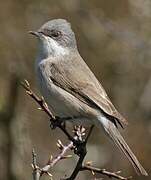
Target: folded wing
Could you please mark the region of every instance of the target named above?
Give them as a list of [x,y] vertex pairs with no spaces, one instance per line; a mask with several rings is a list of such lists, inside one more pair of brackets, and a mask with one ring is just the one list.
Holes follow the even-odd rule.
[[91,106],[99,109],[111,119],[115,124],[116,125],[117,121],[122,127],[127,124],[127,122],[120,113],[119,113],[111,102],[102,86],[95,77],[94,75],[88,67],[80,56],[77,56],[80,58],[76,58],[73,54],[72,59],[70,59],[66,58],[66,60],[62,59],[62,61],[56,61],[50,64],[51,77],[50,77],[54,84],[59,87],[70,93],[80,100],[81,101]]

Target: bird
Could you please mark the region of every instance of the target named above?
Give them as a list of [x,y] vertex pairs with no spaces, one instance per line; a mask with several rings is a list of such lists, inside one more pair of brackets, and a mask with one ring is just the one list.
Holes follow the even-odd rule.
[[75,34],[72,29],[70,24],[67,20],[63,19],[52,19],[45,23],[36,31],[30,31],[31,34],[37,37],[38,41],[37,56],[35,63],[35,68],[37,81],[42,95],[43,96],[51,111],[57,116],[64,119],[67,117],[71,117],[72,121],[76,123],[79,121],[84,124],[85,122],[89,122],[100,128],[100,130],[104,130],[106,135],[110,138],[117,147],[123,152],[134,168],[137,174],[147,176],[148,174],[129,147],[122,136],[119,131],[119,127],[124,128],[128,123],[126,119],[120,114],[112,103],[106,92],[101,84],[90,69],[81,56],[78,50]]

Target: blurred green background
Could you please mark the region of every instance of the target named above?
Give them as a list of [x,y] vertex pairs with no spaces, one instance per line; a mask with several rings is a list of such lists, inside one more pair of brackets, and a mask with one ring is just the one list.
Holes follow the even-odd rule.
[[[31,159],[31,152],[34,147],[38,155],[38,161],[40,165],[44,165],[50,156],[58,152],[56,145],[57,138],[67,143],[67,140],[59,130],[50,131],[48,117],[42,112],[37,110],[37,106],[34,101],[26,95],[24,89],[19,85],[19,81],[27,78],[31,84],[33,89],[38,93],[38,89],[35,82],[34,65],[36,54],[37,40],[28,34],[28,30],[36,30],[45,22],[51,19],[58,18],[64,18],[71,22],[73,30],[75,31],[79,49],[82,56],[98,78],[102,83],[113,102],[117,108],[129,121],[129,126],[122,133],[128,143],[138,158],[149,173],[151,168],[151,87],[151,0],[95,0],[91,1],[85,0],[12,0],[0,1],[0,88],[0,179],[7,180],[32,179]],[[149,180],[151,177],[137,177],[132,167],[125,158],[102,133],[102,135],[96,128],[89,141],[87,160],[92,160],[96,166],[114,171],[121,170],[123,175],[127,176],[131,175],[138,180]],[[51,171],[55,179],[71,173],[76,161],[75,157],[69,160],[62,161]],[[82,172],[76,179],[84,180],[93,178],[91,174]]]

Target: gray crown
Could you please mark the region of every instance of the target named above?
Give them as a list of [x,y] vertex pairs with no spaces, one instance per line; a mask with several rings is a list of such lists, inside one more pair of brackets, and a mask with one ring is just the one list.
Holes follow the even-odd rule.
[[[55,20],[51,20],[47,22],[43,25],[41,27],[38,31],[38,32],[42,32],[44,35],[49,36],[54,39],[58,42],[59,42],[60,45],[67,47],[75,48],[76,46],[76,41],[74,32],[72,31],[70,23],[64,19],[53,19]],[[57,33],[60,33],[60,37],[59,34],[57,37]]]

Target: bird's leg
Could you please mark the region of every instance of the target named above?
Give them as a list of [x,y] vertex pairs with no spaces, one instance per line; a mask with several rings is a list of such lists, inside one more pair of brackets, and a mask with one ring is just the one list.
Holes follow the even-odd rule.
[[66,123],[64,123],[68,120],[72,120],[74,118],[72,117],[63,117],[55,116],[55,120],[51,121],[53,120],[49,121],[51,122],[50,127],[53,129],[57,128],[55,127],[60,127],[61,126],[65,128],[66,130]]
[[62,120],[63,119],[57,116],[55,116],[55,120],[51,121],[50,122],[50,126],[53,130],[54,129],[57,127],[64,126],[63,123],[64,125],[64,121]]
[[76,140],[69,134],[69,133],[66,128],[66,120],[68,120],[72,119],[72,117],[68,117],[64,118],[66,117],[61,118],[57,116],[54,117],[56,118],[52,121],[51,119],[50,122],[51,122],[50,127],[53,129],[57,128],[57,127],[61,129],[63,132],[68,138],[70,140],[73,142]]

